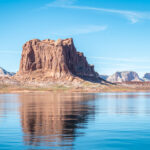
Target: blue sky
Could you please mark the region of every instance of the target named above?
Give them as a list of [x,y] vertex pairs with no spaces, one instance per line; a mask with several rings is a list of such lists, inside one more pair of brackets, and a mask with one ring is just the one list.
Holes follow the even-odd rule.
[[117,71],[131,70],[136,71],[142,76],[146,72],[150,72],[150,5],[150,1],[146,0],[35,0],[0,0],[0,66],[10,71],[18,71],[21,56],[22,46],[26,41],[37,38],[42,40],[47,38],[57,40],[55,39],[61,38],[62,39],[72,37],[74,40],[75,45],[78,51],[82,51],[90,63],[95,65],[95,70],[101,74],[111,74]]

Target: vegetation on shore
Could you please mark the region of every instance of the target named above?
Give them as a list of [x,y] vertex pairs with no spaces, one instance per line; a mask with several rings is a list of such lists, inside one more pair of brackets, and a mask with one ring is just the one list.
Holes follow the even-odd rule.
[[119,84],[115,85],[109,84],[101,84],[88,82],[84,82],[81,84],[76,86],[64,84],[52,84],[46,87],[42,86],[34,86],[20,85],[16,85],[0,84],[0,93],[11,93],[28,92],[49,92],[49,91],[53,92],[57,91],[66,92],[144,92],[142,91],[149,92],[150,90],[150,84],[147,84],[140,86],[137,84]]

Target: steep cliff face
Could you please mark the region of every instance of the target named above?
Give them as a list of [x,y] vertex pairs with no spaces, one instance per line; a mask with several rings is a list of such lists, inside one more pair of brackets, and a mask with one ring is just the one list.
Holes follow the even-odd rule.
[[137,73],[132,71],[124,71],[122,72],[117,72],[111,76],[110,75],[107,79],[107,81],[114,82],[123,82],[138,81],[142,81],[139,77]]
[[94,70],[94,66],[89,65],[86,59],[83,54],[84,53],[77,52],[72,39],[70,38],[71,39],[59,40],[56,41],[47,39],[42,41],[37,39],[31,40],[24,44],[22,54],[19,71],[17,74],[23,76],[36,74],[38,71],[38,74],[42,74],[42,78],[64,79],[71,79],[74,77],[79,77],[86,80],[96,81],[100,80],[99,75]]

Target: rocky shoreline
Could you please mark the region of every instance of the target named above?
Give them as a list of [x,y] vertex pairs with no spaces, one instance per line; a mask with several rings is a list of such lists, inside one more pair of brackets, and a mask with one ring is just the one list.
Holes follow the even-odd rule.
[[33,92],[87,92],[91,93],[108,92],[150,92],[150,82],[127,82],[112,84],[104,82],[100,84],[98,83],[93,83],[88,81],[74,82],[73,83],[69,82],[46,82],[33,82],[35,81],[22,82],[14,80],[8,78],[4,80],[0,80],[0,93],[8,93]]

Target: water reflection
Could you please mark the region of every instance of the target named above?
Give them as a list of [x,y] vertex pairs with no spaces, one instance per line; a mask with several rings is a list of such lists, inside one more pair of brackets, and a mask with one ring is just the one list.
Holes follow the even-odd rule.
[[16,94],[1,94],[0,97],[0,117],[7,117],[11,111],[11,115],[13,113],[16,113],[18,109],[18,95]]
[[94,107],[91,105],[87,104],[88,100],[94,100],[96,95],[90,94],[48,94],[42,95],[44,94],[35,95],[31,94],[33,95],[20,95],[19,98],[21,104],[20,109],[22,127],[24,134],[24,140],[26,145],[40,146],[44,145],[51,146],[70,146],[70,148],[73,144],[73,141],[76,136],[80,136],[84,133],[77,133],[77,129],[83,128],[86,126],[87,122],[89,116],[94,114]]
[[99,148],[104,149],[127,149],[131,150],[136,149],[146,149],[150,146],[149,142],[150,136],[150,124],[149,126],[150,118],[150,93],[101,93],[97,94],[69,93],[65,94],[59,93],[40,93],[27,93],[25,94],[6,94],[0,95],[0,149],[78,149],[85,149],[85,143],[87,150],[95,149],[99,150]]
[[98,94],[99,98],[99,101],[97,103],[98,108],[98,112],[97,113],[113,114],[120,114],[141,115],[150,114],[150,102],[149,97],[150,99],[150,94],[148,93],[101,93],[103,94]]

